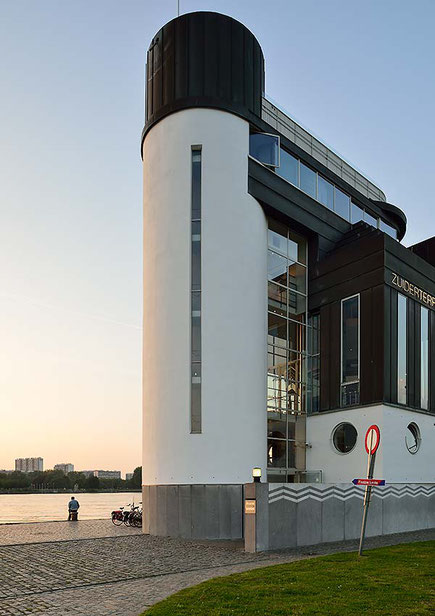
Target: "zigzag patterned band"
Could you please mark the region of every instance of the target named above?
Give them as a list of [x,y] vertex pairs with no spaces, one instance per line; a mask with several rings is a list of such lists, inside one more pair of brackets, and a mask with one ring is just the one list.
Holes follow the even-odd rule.
[[[296,489],[287,485],[281,485],[275,488],[271,484],[269,490],[269,504],[276,502],[282,499],[295,503],[310,499],[321,502],[334,498],[341,501],[346,501],[353,498],[363,499],[365,488],[361,486],[342,487],[335,485],[328,486],[323,488],[314,485],[305,487],[300,489]],[[423,496],[428,498],[435,494],[435,484],[412,484],[410,485],[400,485],[377,486],[372,488],[372,497],[383,499],[390,497],[401,498],[408,496],[414,498],[418,496]]]

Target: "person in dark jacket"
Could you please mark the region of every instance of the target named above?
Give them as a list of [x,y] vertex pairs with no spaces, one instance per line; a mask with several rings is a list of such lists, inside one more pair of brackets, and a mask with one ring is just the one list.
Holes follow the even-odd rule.
[[76,500],[74,496],[72,496],[71,499],[68,504],[68,510],[69,514],[68,517],[68,521],[77,520],[77,513],[80,506],[78,501]]

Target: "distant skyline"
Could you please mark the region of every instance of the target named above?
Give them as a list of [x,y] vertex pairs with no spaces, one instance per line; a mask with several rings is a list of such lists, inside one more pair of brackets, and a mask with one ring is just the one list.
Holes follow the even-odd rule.
[[[25,0],[3,0],[0,5],[1,99],[0,146],[0,468],[12,468],[16,457],[42,455],[46,469],[66,460],[79,469],[119,469],[125,475],[141,463],[142,178],[140,137],[144,122],[144,70],[147,46],[161,26],[177,15],[177,0],[84,1],[46,0],[32,3]],[[435,126],[432,120],[435,83],[433,76],[435,3],[431,0],[369,0],[359,3],[342,0],[316,1],[275,0],[267,4],[256,0],[180,0],[180,11],[212,10],[228,14],[244,23],[260,41],[266,60],[266,92],[296,120],[381,186],[390,202],[399,206],[410,218],[404,245],[415,243],[435,234],[432,185],[434,161]]]

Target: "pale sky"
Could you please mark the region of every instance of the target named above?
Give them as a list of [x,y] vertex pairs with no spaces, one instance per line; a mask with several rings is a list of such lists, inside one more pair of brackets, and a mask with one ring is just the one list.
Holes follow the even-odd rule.
[[[0,221],[0,468],[13,468],[15,457],[43,456],[46,469],[59,462],[73,462],[77,469],[98,468],[131,471],[141,463],[141,263],[142,187],[140,136],[144,121],[144,64],[148,43],[159,28],[177,13],[177,0],[0,0]],[[435,2],[431,0],[269,0],[180,0],[181,11],[216,10],[241,20],[257,36],[266,58],[266,93],[284,107],[291,116],[380,185],[389,201],[404,209],[409,221],[405,246],[435,235],[433,196],[435,125],[433,121],[435,40]]]

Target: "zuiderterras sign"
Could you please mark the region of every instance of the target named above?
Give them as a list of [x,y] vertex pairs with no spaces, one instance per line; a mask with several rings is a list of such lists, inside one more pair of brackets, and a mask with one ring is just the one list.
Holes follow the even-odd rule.
[[410,282],[397,274],[393,272],[392,275],[392,284],[410,295],[415,297],[425,304],[432,308],[435,308],[435,297]]

